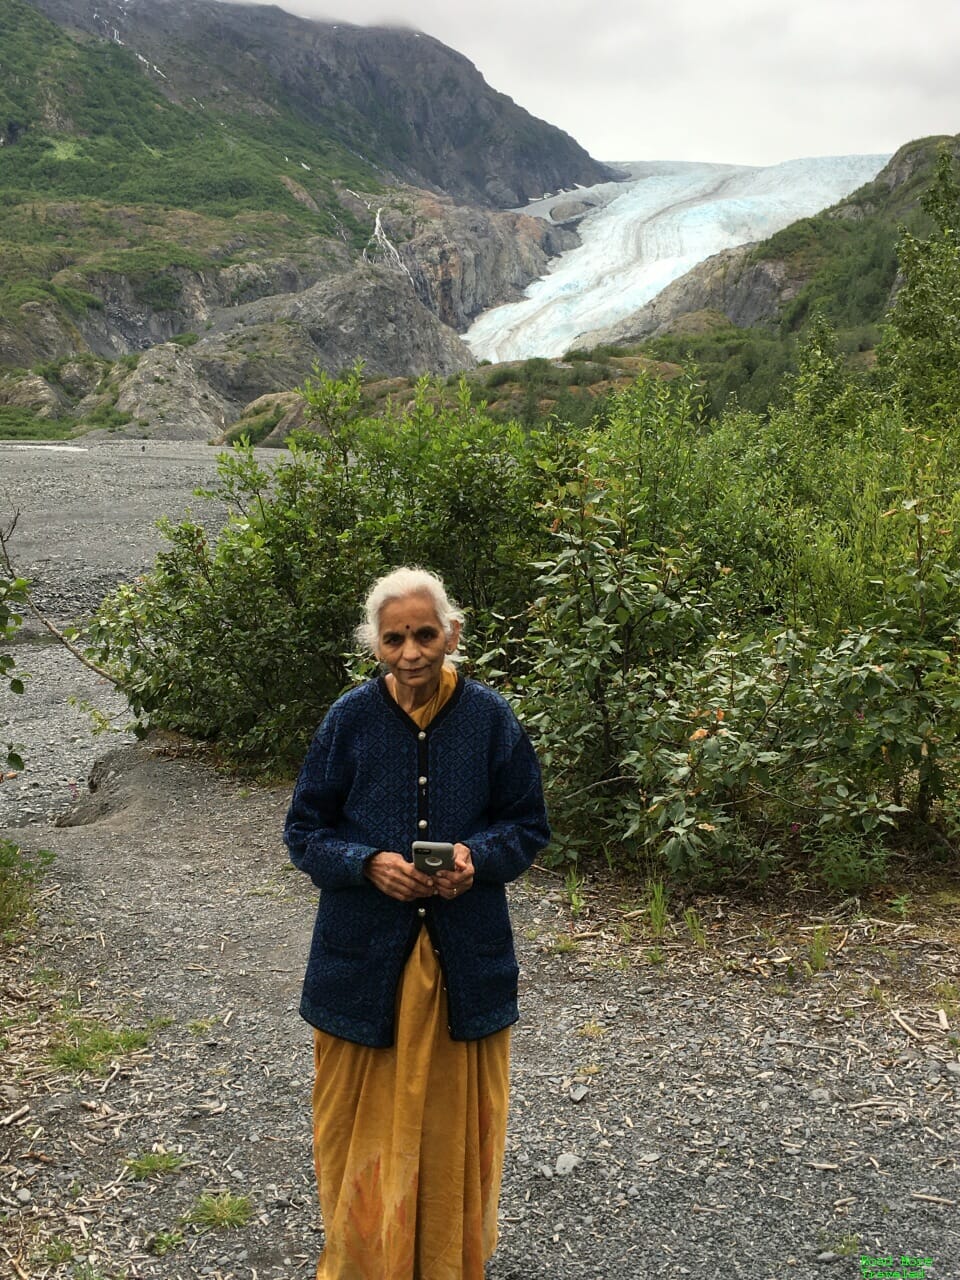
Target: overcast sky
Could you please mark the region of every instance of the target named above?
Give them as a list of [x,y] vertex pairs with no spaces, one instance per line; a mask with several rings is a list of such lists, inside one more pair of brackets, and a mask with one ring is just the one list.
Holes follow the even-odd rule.
[[534,114],[568,131],[599,160],[680,159],[762,164],[809,156],[888,153],[916,137],[960,131],[960,2],[955,0],[670,0],[433,0],[281,0],[281,7],[305,16],[354,22],[404,24],[429,33],[470,58],[490,84]]

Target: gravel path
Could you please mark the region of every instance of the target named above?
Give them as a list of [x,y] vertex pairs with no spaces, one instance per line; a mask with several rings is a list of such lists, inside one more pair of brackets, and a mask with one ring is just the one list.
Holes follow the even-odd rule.
[[[598,875],[583,886],[575,915],[558,878],[537,869],[512,889],[512,907],[522,967],[522,1019],[514,1038],[512,1110],[501,1211],[502,1238],[488,1280],[674,1277],[864,1276],[861,1256],[895,1258],[887,1275],[960,1279],[960,967],[956,890],[932,883],[903,914],[849,901],[824,918],[816,895],[742,908],[718,898],[697,903],[705,934],[697,947],[677,920],[653,939],[631,886]],[[21,646],[23,667],[37,670],[36,705],[16,726],[42,785],[7,801],[7,835],[56,854],[28,940],[0,954],[0,1275],[110,1280],[277,1280],[311,1275],[321,1240],[309,1153],[310,1039],[295,1010],[314,906],[311,887],[289,867],[278,836],[288,792],[244,787],[169,737],[134,746],[93,738],[62,695],[102,701],[97,681],[56,649],[31,642]],[[239,1228],[205,1227],[194,1219],[226,1192],[248,1204],[251,1218]],[[86,1068],[51,1064],[51,1047],[72,1037],[87,1044]],[[94,1028],[111,1033],[99,1065],[92,1060]],[[70,807],[74,787],[82,794],[63,827],[46,816]],[[821,969],[813,931],[828,925]],[[142,1031],[142,1044],[119,1036]]]
[[[0,528],[19,513],[10,548],[17,571],[31,580],[35,600],[60,627],[90,614],[109,589],[147,569],[164,543],[155,523],[161,515],[179,520],[188,511],[215,529],[224,515],[219,505],[195,497],[194,490],[215,482],[218,451],[200,443],[121,441],[84,446],[23,445],[0,442]],[[21,824],[56,815],[85,781],[92,757],[88,714],[68,700],[88,703],[122,728],[125,707],[106,682],[91,680],[78,664],[66,661],[49,635],[29,615],[14,650],[18,666],[31,676],[21,699],[0,698],[0,742],[29,743],[26,772],[0,787],[0,825]],[[268,462],[278,459],[275,451],[256,451]]]

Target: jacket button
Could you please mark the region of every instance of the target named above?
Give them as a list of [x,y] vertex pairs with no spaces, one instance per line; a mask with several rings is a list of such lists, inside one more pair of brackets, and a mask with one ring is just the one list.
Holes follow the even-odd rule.
[[417,912],[418,916],[422,918],[426,916],[426,909],[423,907],[418,907]]
[[428,825],[427,820],[420,820],[418,823],[418,828],[421,830],[426,830]]
[[424,774],[418,778],[418,784],[421,786],[425,786],[427,783],[427,778]]
[[420,731],[418,734],[418,740],[423,741],[426,739],[426,732]]

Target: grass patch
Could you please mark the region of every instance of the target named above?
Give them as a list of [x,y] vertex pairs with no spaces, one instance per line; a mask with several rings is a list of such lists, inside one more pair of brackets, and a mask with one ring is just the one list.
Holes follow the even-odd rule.
[[690,907],[684,910],[684,923],[691,939],[698,948],[703,949],[707,946],[706,934],[699,914],[695,908]]
[[153,1151],[128,1159],[125,1163],[125,1169],[134,1180],[144,1180],[176,1172],[180,1169],[185,1159],[179,1154],[162,1151]]
[[158,1231],[146,1241],[146,1248],[148,1252],[155,1256],[161,1257],[175,1249],[183,1245],[185,1237],[182,1231],[175,1229],[168,1231]]
[[202,1229],[237,1229],[245,1225],[252,1215],[253,1207],[250,1197],[243,1195],[235,1195],[228,1191],[217,1193],[202,1193],[193,1208],[184,1216],[184,1221]]
[[808,962],[812,972],[820,972],[826,967],[828,958],[831,938],[831,932],[829,924],[821,924],[815,931],[808,947]]
[[10,406],[0,406],[0,440],[52,441],[69,439],[75,430],[76,423],[70,419],[52,419],[39,417],[29,410]]
[[18,936],[27,922],[37,884],[54,855],[46,851],[30,854],[13,842],[0,839],[0,942],[10,943]]
[[186,1027],[187,1031],[192,1035],[200,1037],[207,1034],[217,1022],[217,1018],[204,1018],[190,1021]]
[[651,932],[654,938],[662,938],[666,930],[669,918],[667,894],[662,879],[648,881],[646,893],[646,911]]
[[935,988],[934,993],[941,1007],[949,1019],[954,1020],[960,1017],[960,984],[949,980],[945,980],[938,983]]
[[579,1026],[577,1034],[585,1038],[592,1039],[598,1039],[603,1037],[606,1032],[606,1028],[601,1024],[592,1019]]
[[74,1247],[71,1242],[60,1237],[53,1237],[45,1246],[43,1256],[45,1261],[53,1265],[60,1265],[71,1261],[74,1256]]
[[567,934],[556,934],[550,943],[548,949],[553,954],[564,954],[578,951],[580,946],[579,942],[574,938]]
[[94,1019],[75,1017],[69,1019],[64,1032],[50,1049],[50,1061],[55,1065],[76,1074],[104,1074],[106,1068],[113,1060],[146,1047],[149,1037],[146,1031],[126,1028],[114,1029]]

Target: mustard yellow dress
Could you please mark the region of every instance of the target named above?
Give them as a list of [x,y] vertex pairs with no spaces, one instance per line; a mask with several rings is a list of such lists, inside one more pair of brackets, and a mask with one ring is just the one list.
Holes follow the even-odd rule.
[[[497,1244],[497,1214],[506,1132],[509,1084],[509,1027],[476,1042],[450,1039],[442,971],[425,926],[405,966],[398,994],[395,1043],[391,1048],[368,1048],[315,1030],[315,1082],[313,1091],[314,1157],[326,1243],[317,1268],[317,1280],[482,1280],[485,1265]],[[444,666],[437,695],[411,717],[423,728],[453,694],[457,673]]]

